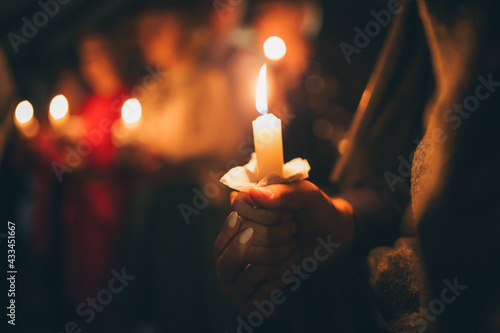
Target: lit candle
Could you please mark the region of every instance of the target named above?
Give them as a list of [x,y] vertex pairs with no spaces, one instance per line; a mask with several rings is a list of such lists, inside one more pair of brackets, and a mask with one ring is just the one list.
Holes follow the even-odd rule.
[[142,114],[142,108],[140,102],[136,98],[133,98],[126,100],[122,107],[121,114],[121,118],[113,123],[112,128],[112,139],[114,144],[118,147],[120,147],[130,143],[137,139],[137,135],[138,125],[140,121]]
[[266,75],[266,65],[263,65],[260,71],[257,88],[256,101],[256,108],[262,115],[257,118],[253,123],[254,143],[257,161],[257,172],[259,180],[272,174],[283,176],[283,154],[282,139],[281,120],[272,114],[268,114],[267,98]]
[[68,114],[69,107],[67,99],[64,95],[60,94],[60,95],[55,96],[52,100],[50,104],[49,111],[49,120],[51,124],[55,130],[60,132],[64,126],[67,122],[69,117],[69,112]]
[[282,58],[285,54],[286,52],[286,45],[280,37],[274,36],[268,38],[265,42],[263,46],[264,50],[264,53],[268,59],[273,60],[278,60]]
[[131,98],[126,101],[125,102],[122,107],[122,111],[121,113],[122,119],[127,127],[133,127],[137,126],[142,114],[142,110],[140,102],[135,98]]
[[34,117],[34,112],[33,107],[29,101],[25,100],[17,105],[14,116],[14,120],[17,128],[27,137],[30,138],[36,135],[39,129],[39,125],[38,121]]

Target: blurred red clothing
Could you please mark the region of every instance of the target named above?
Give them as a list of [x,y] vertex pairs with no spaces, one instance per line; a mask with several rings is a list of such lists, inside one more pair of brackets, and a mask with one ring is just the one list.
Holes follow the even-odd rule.
[[85,134],[84,139],[92,145],[92,151],[88,156],[88,162],[90,166],[99,168],[103,167],[107,168],[112,166],[114,160],[116,149],[112,143],[111,134],[111,124],[121,116],[121,108],[128,95],[127,89],[120,89],[117,93],[111,96],[107,97],[92,95],[85,101],[79,114],[83,118]]
[[64,184],[63,212],[65,249],[65,269],[66,293],[70,300],[76,304],[83,302],[88,297],[95,297],[98,291],[107,287],[107,283],[111,277],[111,269],[118,269],[118,255],[120,244],[120,235],[126,202],[127,184],[114,163],[116,152],[111,136],[111,125],[120,115],[121,106],[128,95],[127,90],[121,89],[115,95],[108,97],[93,95],[85,102],[79,114],[82,118],[84,126],[84,139],[86,148],[90,148],[87,155],[83,157],[82,167],[69,174]]

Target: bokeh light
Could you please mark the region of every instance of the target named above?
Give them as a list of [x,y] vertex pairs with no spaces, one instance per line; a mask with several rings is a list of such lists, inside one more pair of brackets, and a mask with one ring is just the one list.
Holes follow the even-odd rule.
[[282,58],[285,54],[286,52],[286,45],[283,40],[279,37],[275,36],[272,36],[267,39],[264,44],[264,52],[267,58],[271,59],[272,60],[278,60]]
[[140,102],[135,98],[131,98],[126,101],[123,105],[122,110],[122,118],[125,123],[129,125],[132,125],[137,123],[140,119],[142,114],[142,110]]
[[51,100],[49,111],[50,109],[50,115],[53,119],[58,120],[64,118],[68,112],[69,106],[68,107],[68,102],[65,96],[61,94],[56,96]]
[[29,122],[33,117],[34,113],[33,107],[29,101],[25,100],[21,102],[20,102],[16,108],[15,113],[15,118],[20,124],[24,124]]

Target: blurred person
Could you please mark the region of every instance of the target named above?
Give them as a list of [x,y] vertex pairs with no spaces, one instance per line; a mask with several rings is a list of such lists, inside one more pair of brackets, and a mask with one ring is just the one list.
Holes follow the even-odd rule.
[[[259,115],[255,109],[255,91],[258,74],[263,62],[262,53],[254,48],[252,29],[243,25],[249,5],[245,2],[236,2],[228,0],[219,0],[217,1],[203,1],[202,3],[210,8],[201,7],[207,12],[208,20],[207,26],[203,28],[205,45],[200,61],[204,65],[217,70],[226,78],[230,97],[229,101],[230,109],[238,118],[239,130],[243,133],[242,137],[247,138],[251,135],[251,122]],[[241,154],[239,161],[246,162],[249,158],[248,154]]]
[[[144,114],[140,124],[149,133],[141,133],[145,136],[139,138],[146,150],[163,157],[167,161],[174,164],[192,159],[208,158],[213,161],[226,162],[232,157],[239,133],[234,127],[236,115],[228,107],[228,90],[223,76],[217,71],[199,67],[196,61],[201,50],[194,38],[194,31],[192,19],[187,13],[160,10],[143,14],[138,25],[140,46],[148,63],[159,68],[167,76],[165,80],[149,91],[140,99]],[[220,127],[225,130],[224,138],[215,134]]]
[[73,164],[64,166],[70,168],[70,172],[63,168],[62,180],[63,190],[63,201],[62,205],[64,250],[64,288],[71,305],[78,305],[88,297],[95,297],[98,291],[106,287],[114,268],[118,271],[122,227],[127,197],[127,184],[124,176],[115,162],[116,150],[111,141],[111,124],[121,115],[118,107],[122,105],[128,92],[120,77],[116,51],[109,39],[100,33],[89,33],[82,38],[78,47],[81,72],[92,93],[75,114],[81,119],[80,128],[74,128],[70,138],[60,155],[60,162],[64,164],[71,160]]
[[[221,294],[215,296],[209,291],[216,288],[217,282],[212,273],[214,269],[210,254],[218,226],[211,222],[215,216],[220,216],[227,205],[227,191],[218,182],[220,175],[235,164],[234,160],[238,158],[237,147],[243,139],[236,112],[230,108],[229,91],[226,80],[220,70],[205,66],[199,61],[204,45],[198,34],[203,27],[188,5],[171,6],[167,3],[146,7],[137,18],[138,43],[143,52],[147,64],[161,72],[162,79],[145,89],[145,93],[138,97],[142,107],[142,117],[137,127],[136,154],[135,159],[141,163],[144,171],[136,182],[133,210],[129,219],[126,245],[128,268],[146,273],[146,278],[130,287],[133,294],[130,301],[136,327],[141,323],[151,322],[159,330],[173,330],[187,332],[195,332],[206,329],[218,331],[221,321],[215,316],[226,316],[231,310]],[[228,311],[214,311],[217,307]],[[139,309],[136,299],[141,299]]]
[[500,183],[498,169],[500,136],[497,129],[500,98],[495,93],[499,86],[500,69],[498,65],[499,37],[491,32],[498,27],[497,18],[500,8],[496,1],[455,1],[403,1],[399,16],[395,17],[375,70],[360,103],[349,137],[349,148],[334,170],[333,177],[341,190],[332,198],[311,183],[303,181],[254,189],[232,196],[234,212],[228,217],[216,242],[215,251],[219,277],[223,288],[244,315],[248,315],[247,328],[258,314],[262,316],[263,303],[276,321],[258,328],[254,324],[255,331],[286,332],[322,331],[361,332],[498,332],[500,300],[498,257],[499,217],[496,192]]
[[75,113],[81,110],[82,106],[89,97],[89,92],[85,84],[84,80],[79,73],[77,68],[63,68],[59,73],[57,77],[55,85],[53,90],[59,94],[61,94],[65,96],[67,100],[70,107],[69,113]]

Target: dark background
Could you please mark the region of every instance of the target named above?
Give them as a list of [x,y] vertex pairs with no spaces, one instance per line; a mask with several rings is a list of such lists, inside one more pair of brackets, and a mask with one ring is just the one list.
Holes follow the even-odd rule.
[[[59,10],[54,17],[49,17],[48,23],[40,28],[34,37],[28,39],[28,43],[18,45],[20,52],[16,53],[7,36],[10,31],[21,36],[24,23],[22,18],[26,17],[29,21],[33,22],[33,15],[42,9],[38,2],[48,3],[52,0],[22,0],[10,1],[4,0],[0,5],[0,43],[8,58],[17,84],[18,96],[20,100],[29,99],[36,108],[36,104],[48,104],[51,97],[50,91],[58,70],[68,67],[78,68],[75,47],[79,37],[86,32],[99,28],[107,28],[122,24],[125,30],[129,28],[135,13],[149,1],[129,0],[70,0],[65,4],[58,4]],[[325,71],[337,72],[350,92],[351,108],[355,108],[364,87],[384,38],[385,28],[379,36],[374,37],[368,46],[359,54],[354,54],[352,62],[348,65],[338,45],[343,41],[352,45],[355,33],[353,29],[356,25],[363,29],[366,23],[373,19],[369,11],[385,8],[387,2],[378,0],[367,0],[357,1],[339,0],[333,1],[323,0],[323,27],[317,42],[317,56]],[[196,6],[210,6],[213,1],[207,0],[170,1],[173,5],[196,8]],[[130,42],[130,31],[124,31],[123,42]],[[193,15],[204,15],[197,12],[202,10],[193,10]],[[256,1],[249,1],[249,8]]]
[[[18,46],[19,52],[15,51],[7,36],[11,32],[22,37],[23,16],[33,23],[33,15],[42,10],[38,0],[3,0],[0,4],[0,45],[7,57],[15,82],[16,94],[13,98],[14,105],[27,98],[33,104],[37,117],[44,117],[52,95],[57,75],[64,68],[78,69],[76,46],[80,37],[85,33],[97,29],[122,27],[119,38],[125,45],[133,41],[133,19],[135,13],[149,2],[137,0],[70,0],[65,4],[60,4],[57,14],[49,18],[47,24],[39,28],[35,36]],[[314,47],[314,60],[321,65],[323,77],[334,77],[342,85],[344,114],[339,121],[347,128],[366,84],[383,41],[386,29],[372,39],[371,43],[359,53],[352,56],[353,61],[348,64],[338,45],[343,41],[353,45],[354,29],[355,25],[363,29],[365,24],[373,19],[369,11],[382,9],[387,5],[387,1],[371,0],[354,1],[346,0],[323,0],[323,27]],[[61,328],[74,314],[74,308],[67,313],[60,311],[58,301],[62,295],[51,294],[61,282],[60,270],[59,235],[55,235],[53,247],[54,254],[49,261],[38,262],[28,258],[26,241],[28,232],[20,222],[16,224],[16,259],[19,270],[16,298],[17,304],[17,322],[36,328],[40,322],[45,327],[56,327]],[[19,222],[19,209],[24,201],[29,201],[24,171],[5,168],[6,163],[2,163],[0,170],[0,233],[5,234],[8,220]],[[7,289],[5,274],[7,246],[4,239],[0,237],[1,296],[1,308],[5,309],[5,296]],[[185,6],[193,8],[193,15],[204,16],[199,6],[210,6],[212,1],[190,1],[171,1],[173,6]],[[133,81],[134,72],[139,66],[132,62],[137,58],[133,48],[123,52],[121,56],[130,62],[128,74]],[[53,205],[57,205],[59,192],[49,194]],[[8,141],[5,155],[0,157],[4,162],[12,148]],[[5,319],[4,309],[0,316],[3,326]],[[186,320],[192,320],[191,314],[185,314]],[[57,227],[60,221],[54,220],[52,224]],[[53,0],[40,0],[45,4]],[[250,11],[254,1],[249,1]],[[41,331],[34,328],[33,332]]]

